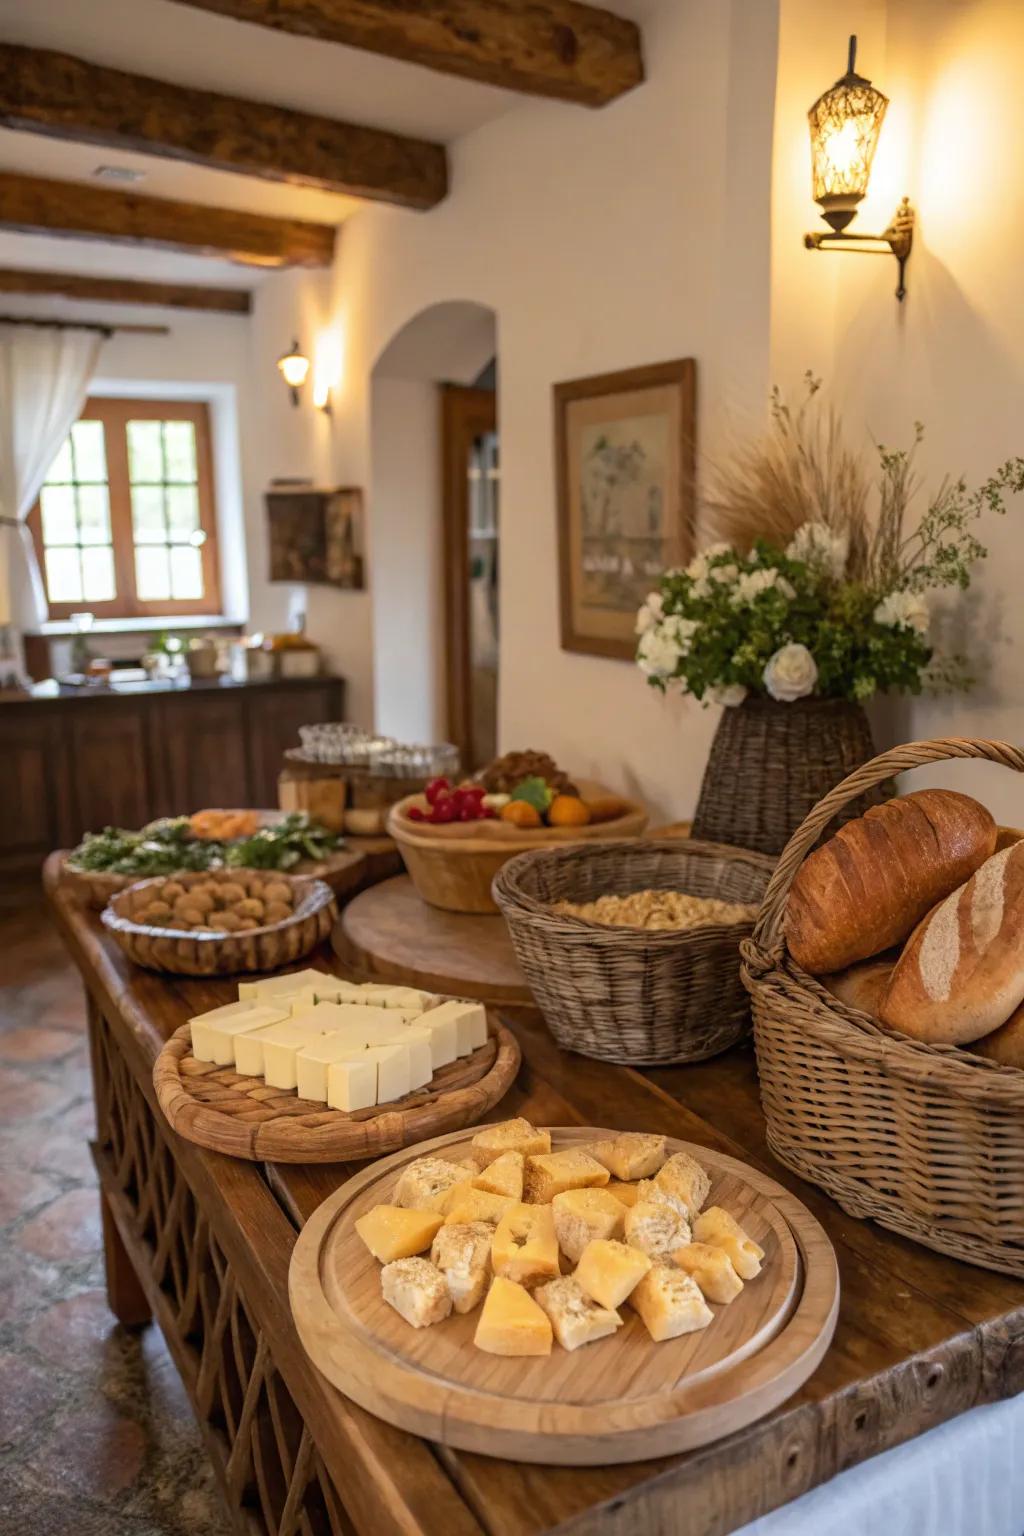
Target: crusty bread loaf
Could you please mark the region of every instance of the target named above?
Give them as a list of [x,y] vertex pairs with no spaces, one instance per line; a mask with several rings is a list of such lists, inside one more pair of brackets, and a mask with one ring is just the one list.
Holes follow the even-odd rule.
[[990,813],[976,799],[954,792],[935,789],[918,792],[886,802],[843,826],[837,834],[808,857],[796,875],[788,899],[785,934],[793,961],[813,975],[836,972],[900,943],[933,906],[969,878],[994,851],[997,827]]
[[878,1019],[881,1000],[888,986],[897,957],[893,951],[885,956],[857,963],[843,971],[821,977],[821,984],[840,1000],[849,1006],[861,1010],[873,1018]]
[[976,1041],[1006,1022],[1024,998],[1024,843],[1018,843],[990,857],[966,884],[946,897],[917,927],[898,961],[881,1004],[879,1019],[886,1025],[932,1043],[965,1044]]
[[971,1051],[1001,1064],[1024,1068],[1024,1003],[1010,1015],[1007,1021],[991,1033],[970,1045]]

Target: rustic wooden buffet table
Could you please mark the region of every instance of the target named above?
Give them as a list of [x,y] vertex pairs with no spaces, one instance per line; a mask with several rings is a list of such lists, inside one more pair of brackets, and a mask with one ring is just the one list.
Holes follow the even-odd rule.
[[[302,1351],[289,1311],[286,1276],[297,1228],[352,1170],[344,1166],[260,1166],[205,1152],[167,1131],[155,1106],[150,1071],[161,1044],[189,1015],[231,999],[233,983],[164,978],[134,968],[105,937],[96,914],[77,906],[57,884],[55,858],[44,874],[52,911],[86,985],[97,1115],[95,1154],[101,1182],[110,1305],[122,1323],[159,1322],[192,1401],[237,1533],[433,1536],[598,1536],[717,1536],[785,1503],[844,1469],[981,1403],[1006,1398],[1024,1389],[1024,1283],[947,1260],[851,1217],[777,1165],[766,1148],[751,1053],[739,1049],[701,1065],[639,1072],[560,1052],[532,1010],[508,1015],[524,1048],[520,1080],[491,1118],[523,1113],[540,1124],[588,1123],[664,1132],[724,1151],[761,1167],[799,1195],[827,1230],[838,1255],[843,1289],[838,1329],[825,1359],[801,1391],[772,1415],[719,1443],[674,1459],[609,1468],[561,1469],[521,1465],[439,1448],[390,1427],[345,1400],[319,1373]],[[338,968],[326,945],[317,962]]]

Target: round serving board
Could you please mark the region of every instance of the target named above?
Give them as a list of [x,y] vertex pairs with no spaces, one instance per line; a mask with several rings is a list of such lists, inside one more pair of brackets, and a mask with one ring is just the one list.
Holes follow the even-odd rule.
[[[598,1465],[651,1459],[700,1446],[742,1428],[788,1398],[816,1368],[833,1336],[840,1288],[835,1257],[827,1237],[809,1212],[777,1183],[732,1158],[669,1137],[668,1151],[688,1151],[704,1165],[713,1181],[707,1204],[722,1204],[766,1251],[761,1274],[728,1306],[711,1305],[715,1318],[705,1330],[655,1344],[628,1304],[619,1310],[625,1323],[614,1335],[569,1353],[555,1344],[549,1357],[507,1359],[481,1352],[472,1342],[480,1310],[419,1330],[412,1329],[381,1298],[379,1266],[355,1232],[354,1221],[376,1205],[389,1202],[399,1174],[410,1161],[429,1152],[455,1159],[469,1154],[472,1133],[458,1131],[377,1162],[346,1183],[315,1212],[300,1234],[291,1261],[289,1288],[293,1315],[302,1343],[316,1366],[346,1395],[387,1422],[445,1445],[506,1459],[557,1465]],[[553,1148],[585,1144],[615,1132],[576,1127],[551,1130]]]
[[534,1006],[534,999],[516,959],[504,918],[499,915],[459,914],[428,905],[418,894],[407,874],[370,887],[346,904],[332,936],[332,946],[344,964],[365,973],[394,982],[485,1002],[513,1006]]
[[517,1075],[521,1054],[516,1037],[492,1015],[488,1014],[488,1041],[471,1054],[437,1070],[428,1085],[381,1108],[371,1108],[350,1113],[298,1098],[295,1090],[285,1091],[268,1086],[263,1079],[239,1075],[234,1069],[198,1061],[192,1054],[190,1027],[185,1023],[167,1041],[154,1063],[153,1080],[159,1104],[171,1128],[185,1138],[214,1151],[249,1160],[289,1163],[319,1163],[376,1158],[443,1130],[476,1125],[506,1093]]

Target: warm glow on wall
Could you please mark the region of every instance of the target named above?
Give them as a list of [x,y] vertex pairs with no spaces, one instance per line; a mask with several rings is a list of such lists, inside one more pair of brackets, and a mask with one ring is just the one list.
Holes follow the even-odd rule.
[[313,403],[318,408],[329,413],[331,409],[331,396],[341,383],[343,367],[343,348],[341,328],[336,325],[321,332],[317,339],[314,354],[313,377]]
[[293,405],[299,405],[299,391],[305,382],[310,366],[310,359],[301,351],[298,340],[293,340],[291,348],[277,359],[277,367],[290,390]]

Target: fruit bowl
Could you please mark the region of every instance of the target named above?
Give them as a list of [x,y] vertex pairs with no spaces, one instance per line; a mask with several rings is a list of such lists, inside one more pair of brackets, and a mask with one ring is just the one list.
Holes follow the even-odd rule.
[[[391,807],[386,828],[396,843],[418,894],[431,905],[462,913],[493,914],[499,911],[491,895],[491,884],[499,869],[512,857],[527,849],[577,842],[637,837],[647,825],[647,813],[639,803],[621,797],[625,810],[612,819],[579,826],[520,828],[500,819],[438,824],[410,819],[408,813],[413,805],[425,813],[427,806],[425,795],[409,795]],[[590,800],[613,795],[612,791],[590,781],[578,781],[582,798]]]

